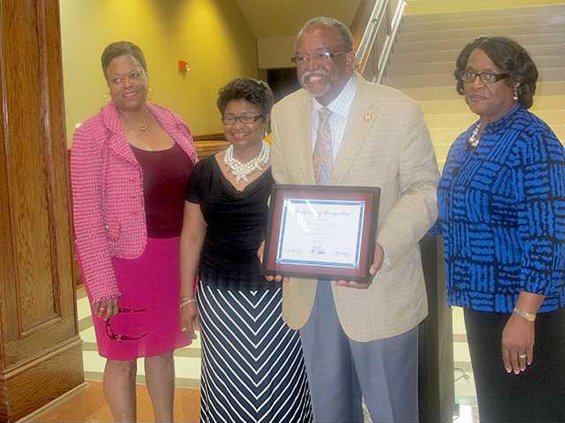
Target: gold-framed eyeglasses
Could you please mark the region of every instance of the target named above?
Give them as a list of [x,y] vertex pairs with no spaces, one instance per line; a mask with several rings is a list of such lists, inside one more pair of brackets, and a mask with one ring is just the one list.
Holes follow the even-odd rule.
[[461,81],[471,83],[475,81],[478,76],[483,83],[490,84],[495,83],[499,81],[508,77],[508,73],[499,73],[491,72],[487,71],[479,73],[472,71],[462,71],[459,76]]
[[340,56],[349,52],[350,50],[338,52],[327,51],[323,51],[315,53],[309,54],[297,54],[291,58],[291,61],[298,66],[302,66],[306,64],[311,61],[315,61],[325,63],[332,62],[336,57]]
[[242,116],[229,115],[223,116],[221,120],[223,124],[228,125],[234,125],[236,124],[238,120],[243,124],[251,124],[257,121],[263,117],[263,116],[264,115],[261,114],[257,115],[240,115]]

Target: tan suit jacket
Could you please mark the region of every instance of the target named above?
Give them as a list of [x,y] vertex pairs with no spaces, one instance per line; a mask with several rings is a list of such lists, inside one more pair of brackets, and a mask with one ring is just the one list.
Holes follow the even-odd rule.
[[[381,188],[377,241],[386,251],[391,263],[380,270],[367,290],[333,286],[333,294],[339,319],[347,336],[355,341],[368,341],[396,336],[413,328],[427,316],[427,300],[418,243],[437,218],[436,190],[439,174],[430,138],[420,107],[405,95],[394,89],[370,83],[357,75],[357,89],[348,118],[348,122],[332,171],[332,185],[357,186],[377,186]],[[274,106],[272,113],[273,144],[272,149],[272,169],[276,183],[315,185],[312,161],[311,97],[302,89],[283,99]],[[301,328],[308,320],[315,297],[318,280],[291,278],[283,287],[283,316],[288,325],[295,329]]]

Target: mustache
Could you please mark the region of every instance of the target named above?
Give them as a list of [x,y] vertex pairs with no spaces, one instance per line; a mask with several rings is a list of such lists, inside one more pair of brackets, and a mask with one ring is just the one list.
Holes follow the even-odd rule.
[[311,77],[326,77],[328,76],[328,72],[321,70],[315,70],[311,71],[308,71],[301,75],[300,81],[304,83],[304,81]]

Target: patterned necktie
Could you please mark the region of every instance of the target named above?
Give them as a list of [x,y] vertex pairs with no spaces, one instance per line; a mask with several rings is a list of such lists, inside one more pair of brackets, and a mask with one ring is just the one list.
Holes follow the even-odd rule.
[[329,118],[331,111],[327,108],[321,108],[319,111],[319,122],[313,154],[313,164],[316,183],[320,185],[329,185],[331,182],[331,174],[333,166],[332,141],[331,136],[331,129],[329,123]]

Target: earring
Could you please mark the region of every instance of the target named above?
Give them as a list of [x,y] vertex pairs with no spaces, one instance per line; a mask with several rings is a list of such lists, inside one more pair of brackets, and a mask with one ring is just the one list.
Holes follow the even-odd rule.
[[513,100],[516,101],[520,100],[519,99],[518,92],[518,87],[516,86],[514,90],[513,96]]
[[150,86],[148,87],[147,96],[147,101],[151,101],[152,87]]

